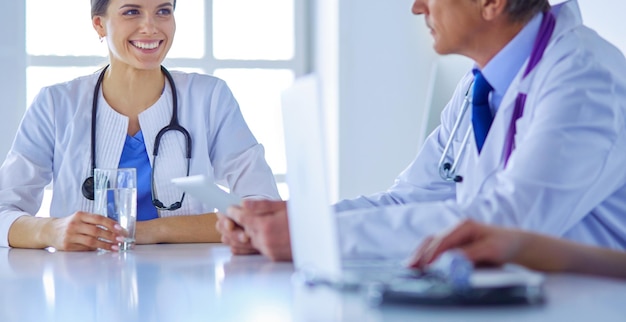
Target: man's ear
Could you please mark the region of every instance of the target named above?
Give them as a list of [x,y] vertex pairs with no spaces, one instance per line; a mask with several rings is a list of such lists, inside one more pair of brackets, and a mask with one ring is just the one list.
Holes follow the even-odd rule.
[[103,20],[101,16],[94,16],[92,19],[92,25],[95,31],[96,31],[100,38],[102,38],[106,36],[106,31],[103,24]]
[[482,13],[483,19],[490,21],[494,20],[500,17],[504,14],[505,10],[508,0],[477,0],[480,2]]

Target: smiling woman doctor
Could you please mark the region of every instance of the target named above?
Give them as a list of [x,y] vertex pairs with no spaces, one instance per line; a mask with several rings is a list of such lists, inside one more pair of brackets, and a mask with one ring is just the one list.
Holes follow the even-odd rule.
[[[529,230],[575,241],[617,249],[626,249],[626,87],[626,60],[620,51],[583,24],[577,1],[570,0],[550,8],[548,0],[415,0],[412,9],[414,14],[423,15],[433,37],[435,50],[440,54],[460,54],[472,59],[476,65],[462,79],[441,116],[441,124],[431,134],[414,160],[389,189],[378,194],[342,201],[335,205],[343,255],[348,256],[408,257],[425,237],[450,228],[467,218],[480,222]],[[291,259],[289,234],[276,234],[280,227],[288,232],[285,202],[247,201],[242,208],[232,208],[228,216],[238,221],[243,230],[222,216],[216,225],[234,252],[243,254],[258,251],[275,259]],[[465,116],[461,112],[467,99],[473,101]]]
[[[170,178],[196,174],[208,174],[240,196],[273,199],[279,198],[272,172],[264,158],[264,149],[256,140],[245,123],[236,101],[224,81],[210,76],[167,71],[161,65],[173,42],[175,30],[175,0],[92,0],[92,23],[98,35],[108,43],[110,64],[97,73],[42,89],[24,116],[13,145],[0,171],[0,246],[31,248],[55,247],[60,250],[116,249],[116,244],[105,243],[103,239],[115,241],[121,233],[113,220],[93,214],[93,197],[90,182],[95,167],[109,168],[124,167],[138,168],[138,221],[136,233],[137,243],[190,242],[217,242],[220,238],[214,227],[215,215],[200,202],[184,195],[170,183]],[[52,181],[53,195],[49,218],[33,217],[41,204],[44,187]]]

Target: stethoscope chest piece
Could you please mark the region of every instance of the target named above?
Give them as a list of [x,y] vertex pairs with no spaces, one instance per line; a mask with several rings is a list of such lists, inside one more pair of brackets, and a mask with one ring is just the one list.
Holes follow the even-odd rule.
[[91,176],[87,178],[86,178],[81,187],[82,193],[85,198],[92,201],[96,198],[94,197],[95,193],[94,182],[94,178],[95,177]]

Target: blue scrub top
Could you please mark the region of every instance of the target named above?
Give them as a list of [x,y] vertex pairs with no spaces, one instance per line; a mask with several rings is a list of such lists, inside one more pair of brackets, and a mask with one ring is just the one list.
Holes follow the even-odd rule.
[[152,203],[151,180],[151,166],[145,146],[142,131],[140,131],[134,136],[127,135],[119,164],[119,168],[135,168],[137,175],[137,221],[143,221],[158,218],[157,210]]

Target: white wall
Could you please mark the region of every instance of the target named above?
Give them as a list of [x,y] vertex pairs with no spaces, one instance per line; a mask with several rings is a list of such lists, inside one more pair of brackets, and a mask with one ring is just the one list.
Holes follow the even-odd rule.
[[[382,190],[388,187],[399,172],[408,165],[420,145],[427,86],[434,54],[431,48],[432,42],[421,17],[413,17],[410,12],[411,0],[318,0],[313,2],[317,12],[314,69],[320,73],[324,82],[324,100],[331,121],[329,132],[334,139],[332,163],[334,167],[333,178],[337,197],[345,198]],[[24,1],[4,1],[0,16],[0,96],[2,100],[0,104],[0,158],[3,159],[10,146],[25,105],[25,50]],[[626,27],[626,22],[622,16],[626,9],[626,0],[579,0],[585,23],[595,28],[604,37],[626,50],[626,38],[620,34]]]
[[[431,47],[432,41],[425,27],[423,17],[414,17],[410,12],[412,0],[391,1],[369,0],[318,0],[317,36],[316,41],[318,59],[314,63],[314,69],[323,75],[322,81],[329,81],[325,85],[326,107],[331,121],[329,130],[336,138],[331,152],[338,198],[349,198],[361,194],[367,194],[383,190],[390,186],[397,174],[409,164],[421,143],[423,127],[427,121],[423,120],[426,101],[445,102],[450,94],[445,90],[429,99],[426,92],[435,55]],[[626,38],[620,34],[626,27],[623,15],[626,10],[626,0],[579,0],[585,23],[595,29],[604,37],[626,51]],[[448,69],[451,80],[463,72]],[[326,23],[329,16],[331,23]]]
[[2,126],[0,126],[0,164],[1,164],[10,148],[12,142],[18,125],[24,111],[26,96],[25,84],[26,84],[25,68],[26,64],[25,49],[25,27],[23,19],[18,21],[15,17],[23,17],[25,8],[24,1],[5,1],[0,12],[0,98],[0,119]]
[[623,53],[626,53],[626,38],[623,31],[626,30],[626,21],[623,16],[626,12],[626,1],[622,0],[579,0],[579,3],[583,17],[583,22],[597,31],[603,37],[621,49]]
[[[420,124],[431,64],[434,54],[431,49],[429,36],[422,19],[413,17],[410,12],[411,1],[345,0],[319,0],[318,7],[317,59],[315,66],[322,75],[322,82],[329,82],[334,85],[324,84],[325,103],[331,120],[329,133],[336,132],[337,141],[334,147],[335,177],[338,188],[337,197],[344,198],[377,191],[392,184],[395,177],[415,155],[419,142],[419,134],[416,130],[416,124]],[[335,25],[330,27],[327,23],[329,17],[336,17]]]
[[348,198],[361,194],[375,192],[392,184],[395,177],[413,158],[419,145],[418,127],[423,111],[430,67],[434,54],[430,49],[430,40],[423,21],[412,16],[409,1],[346,0],[340,1],[339,100],[339,198]]
[[338,119],[339,91],[339,59],[338,55],[339,41],[339,2],[330,0],[319,0],[312,5],[310,9],[314,14],[310,22],[317,28],[311,28],[313,38],[310,47],[313,51],[311,65],[311,69],[315,70],[320,80],[320,89],[323,94],[320,100],[325,109],[327,149],[331,152],[327,154],[328,164],[326,168],[329,173],[329,189],[328,196],[336,202],[338,194],[339,179],[338,170],[338,133]]

